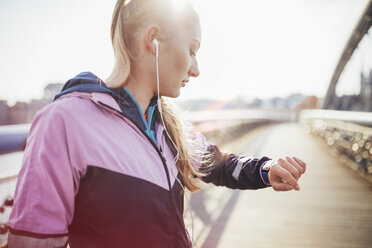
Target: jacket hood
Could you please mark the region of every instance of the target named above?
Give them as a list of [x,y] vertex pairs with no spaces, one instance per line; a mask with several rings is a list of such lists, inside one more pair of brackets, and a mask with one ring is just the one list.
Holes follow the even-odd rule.
[[111,89],[107,87],[107,86],[102,80],[92,73],[90,72],[82,72],[73,78],[67,81],[63,87],[60,93],[55,96],[54,101],[56,100],[63,95],[67,94],[74,91],[83,92],[98,92],[110,94],[114,99],[118,101],[120,97],[120,90]]
[[154,111],[157,104],[157,96],[154,96],[150,101],[150,103],[146,111],[147,120],[138,103],[131,93],[125,88],[112,89],[107,87],[107,85],[99,78],[91,72],[82,72],[73,78],[67,81],[63,87],[60,93],[55,96],[54,101],[60,97],[64,95],[75,91],[80,92],[96,92],[105,93],[111,95],[115,100],[118,104],[123,113],[134,122],[143,130],[156,142],[155,131],[155,121],[153,121]]

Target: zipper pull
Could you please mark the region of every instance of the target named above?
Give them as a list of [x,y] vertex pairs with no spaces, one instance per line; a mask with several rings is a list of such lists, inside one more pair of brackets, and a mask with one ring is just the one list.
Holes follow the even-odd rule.
[[161,156],[164,160],[166,163],[166,159],[163,153],[162,148],[160,145],[160,152]]

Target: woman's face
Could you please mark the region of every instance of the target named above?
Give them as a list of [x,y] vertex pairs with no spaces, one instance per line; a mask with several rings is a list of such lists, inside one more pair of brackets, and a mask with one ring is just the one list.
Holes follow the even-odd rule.
[[200,24],[197,18],[190,19],[187,24],[183,24],[175,31],[173,35],[159,42],[159,67],[160,89],[160,95],[171,97],[178,97],[180,94],[180,88],[186,86],[191,77],[196,77],[200,74],[196,57],[196,54],[200,46],[201,36]]

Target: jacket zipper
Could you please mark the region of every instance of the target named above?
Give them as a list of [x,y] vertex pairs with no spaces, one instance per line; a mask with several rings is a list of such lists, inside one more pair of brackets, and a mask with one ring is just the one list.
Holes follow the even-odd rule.
[[[105,104],[100,101],[98,101],[98,103],[112,110],[128,119],[131,123],[133,123],[138,130],[147,138],[157,152],[160,157],[161,158],[164,169],[165,170],[168,183],[169,191],[170,202],[173,207],[174,214],[177,216],[175,199],[173,199],[172,188],[171,189],[170,177],[168,168],[166,164],[166,160],[160,145],[160,151],[157,147],[153,140],[143,131],[141,129],[134,121],[123,113]],[[175,243],[177,243],[177,232],[174,233]],[[175,222],[173,222],[173,224],[176,231],[177,227]],[[188,231],[185,228],[186,232]]]
[[98,101],[98,103],[112,110],[128,119],[131,123],[135,125],[140,132],[147,138],[157,152],[159,156],[161,159],[164,169],[166,173],[167,180],[170,194],[172,195],[171,192],[171,187],[169,171],[167,167],[166,160],[160,145],[160,151],[157,147],[153,140],[142,130],[141,129],[138,124],[137,124],[130,118],[123,113],[105,104],[100,101]]

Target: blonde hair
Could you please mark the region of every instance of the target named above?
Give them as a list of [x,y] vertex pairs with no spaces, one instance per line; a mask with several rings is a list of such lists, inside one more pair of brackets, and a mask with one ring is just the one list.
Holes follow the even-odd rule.
[[[141,27],[155,20],[160,27],[165,27],[166,23],[174,23],[169,20],[171,13],[175,14],[171,9],[171,2],[176,0],[133,0],[126,3],[125,0],[118,0],[113,13],[111,28],[111,38],[115,56],[115,64],[112,73],[106,80],[109,86],[113,88],[125,87],[133,72],[133,67],[136,61],[136,49],[135,44],[137,33]],[[186,188],[192,192],[196,191],[201,188],[198,184],[198,179],[206,174],[200,172],[194,167],[195,163],[200,163],[202,156],[202,152],[190,139],[184,125],[175,109],[165,97],[161,97],[163,117],[166,127],[171,137],[179,151],[179,159],[176,165],[181,176],[181,180]],[[190,14],[196,15],[191,6],[185,9],[184,15]],[[166,137],[167,143],[175,155],[176,152],[170,140]],[[156,116],[160,120],[160,113],[156,109]]]

